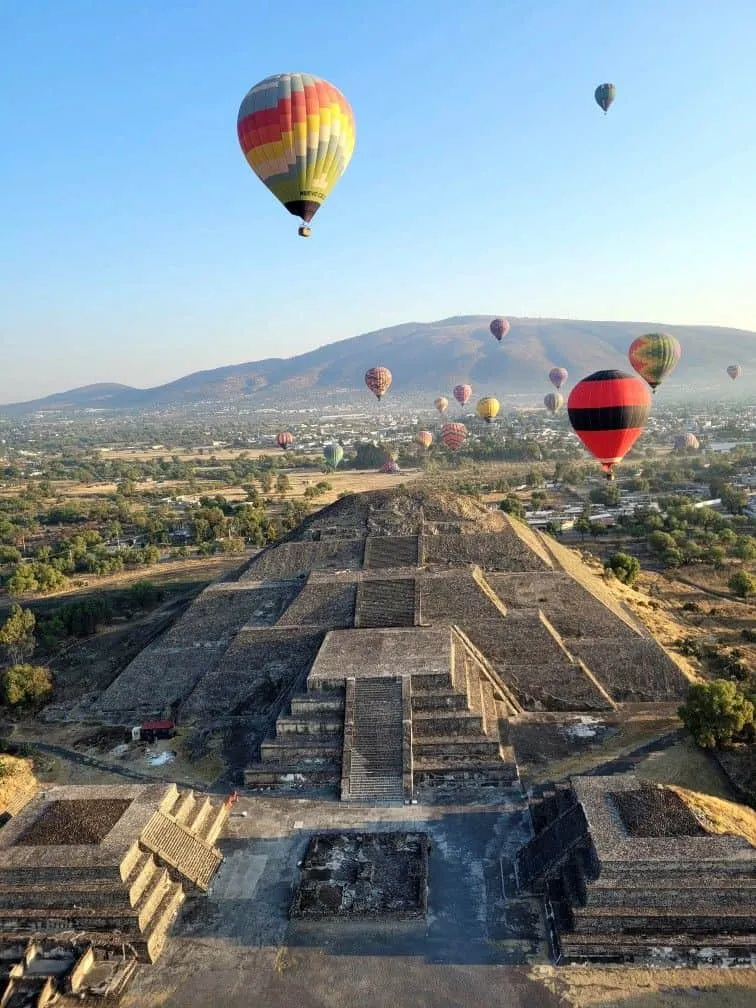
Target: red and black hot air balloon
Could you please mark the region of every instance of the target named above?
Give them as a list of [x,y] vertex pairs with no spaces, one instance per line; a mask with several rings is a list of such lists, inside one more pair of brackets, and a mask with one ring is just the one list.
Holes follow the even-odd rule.
[[285,451],[293,444],[294,440],[293,435],[289,432],[282,432],[277,435],[276,440],[277,443],[280,448]]
[[568,398],[568,414],[571,425],[587,449],[601,464],[609,479],[613,479],[612,467],[625,456],[642,432],[650,411],[652,399],[648,386],[638,378],[616,370],[601,370],[587,376],[574,387]]
[[509,332],[510,326],[509,322],[503,318],[496,318],[491,321],[489,328],[492,335],[500,342],[507,334]]

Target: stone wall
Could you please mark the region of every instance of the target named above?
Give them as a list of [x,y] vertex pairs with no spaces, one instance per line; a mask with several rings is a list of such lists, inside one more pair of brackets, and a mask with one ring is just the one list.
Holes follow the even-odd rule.
[[424,540],[424,563],[476,564],[486,570],[513,571],[536,571],[549,569],[549,563],[537,554],[511,528],[500,532],[482,533],[425,535]]
[[683,700],[690,685],[678,667],[660,646],[654,640],[643,640],[582,638],[569,641],[568,645],[573,653],[584,661],[591,670],[602,682],[616,702],[646,702]]
[[357,569],[361,568],[364,545],[364,541],[360,539],[327,539],[317,542],[284,542],[267,548],[254,558],[241,576],[241,580],[290,579],[303,575],[312,570],[328,570]]

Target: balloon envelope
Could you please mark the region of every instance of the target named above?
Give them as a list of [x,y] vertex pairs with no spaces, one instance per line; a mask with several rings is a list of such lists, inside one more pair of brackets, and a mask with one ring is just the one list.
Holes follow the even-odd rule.
[[293,435],[289,432],[282,432],[277,435],[276,440],[279,447],[285,450],[291,446],[294,440]]
[[741,376],[742,372],[741,366],[737,364],[732,364],[727,367],[726,371],[730,378],[734,380]]
[[605,113],[606,113],[616,97],[616,87],[610,83],[603,83],[597,87],[594,93],[595,100]]
[[388,460],[380,467],[379,472],[386,474],[394,474],[400,471],[399,467],[396,461],[392,460]]
[[344,452],[342,445],[337,442],[331,442],[324,445],[323,452],[324,455],[328,464],[334,468],[337,467],[343,458]]
[[655,390],[664,378],[674,370],[681,357],[681,347],[679,341],[673,336],[663,333],[648,333],[633,340],[628,351],[628,358],[635,371]]
[[464,407],[469,400],[472,394],[472,387],[468,384],[457,384],[453,390],[453,395],[457,402],[463,407]]
[[687,433],[679,434],[674,438],[674,448],[676,451],[695,450],[699,450],[700,444],[696,436],[690,432]]
[[503,338],[509,332],[510,326],[509,322],[505,319],[501,318],[496,318],[491,321],[489,328],[492,335],[500,342]]
[[458,423],[447,423],[442,427],[441,434],[441,439],[445,446],[450,449],[455,451],[460,449],[463,445],[467,437],[467,430],[464,424]]
[[480,399],[476,406],[476,412],[479,417],[489,423],[496,417],[500,409],[500,405],[497,399],[493,397],[485,397]]
[[379,366],[368,369],[365,375],[365,383],[370,391],[374,393],[379,400],[389,389],[392,383],[392,375],[388,368]]
[[549,380],[556,389],[559,390],[568,377],[568,373],[566,369],[562,367],[553,367],[549,373]]
[[435,408],[440,412],[438,413],[443,413],[447,409],[448,405],[448,398],[441,396],[435,399],[434,404]]
[[416,437],[416,440],[423,448],[428,449],[433,441],[433,434],[428,431],[419,431]]
[[600,463],[610,479],[613,466],[623,458],[641,434],[648,417],[651,405],[651,393],[640,379],[616,370],[602,370],[587,376],[572,389],[568,399],[568,412],[571,425],[587,449]]
[[256,84],[242,100],[238,115],[237,130],[240,146],[249,165],[258,177],[290,213],[309,223],[348,165],[355,145],[355,124],[351,107],[341,92],[326,80],[306,73],[273,74]]
[[544,400],[544,404],[547,410],[553,414],[557,413],[564,406],[564,398],[557,392],[553,392],[545,395]]

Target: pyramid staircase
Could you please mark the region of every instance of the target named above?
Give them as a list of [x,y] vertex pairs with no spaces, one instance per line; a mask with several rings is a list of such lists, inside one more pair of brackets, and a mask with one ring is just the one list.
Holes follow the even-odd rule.
[[415,577],[404,577],[388,579],[374,578],[362,580],[358,585],[355,613],[355,627],[364,628],[381,628],[410,627],[415,625]]
[[404,796],[403,785],[403,727],[402,682],[400,678],[380,677],[354,679],[347,688],[354,691],[349,705],[352,714],[350,746],[345,748],[344,782],[342,786],[342,799],[357,801],[402,801]]
[[363,567],[367,569],[383,569],[409,567],[414,568],[418,566],[419,560],[419,536],[368,536],[366,542]]

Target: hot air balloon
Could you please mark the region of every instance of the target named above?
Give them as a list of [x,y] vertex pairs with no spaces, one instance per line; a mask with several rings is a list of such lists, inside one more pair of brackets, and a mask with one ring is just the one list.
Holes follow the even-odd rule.
[[488,424],[496,417],[500,409],[500,405],[497,399],[493,397],[484,397],[479,400],[476,406],[476,414]]
[[252,88],[243,99],[238,113],[237,130],[240,145],[247,162],[258,177],[290,213],[303,220],[298,232],[303,238],[310,235],[309,223],[337,182],[351,159],[355,143],[355,123],[350,105],[338,89],[324,79],[305,73],[284,73],[267,77]]
[[602,370],[587,376],[572,389],[568,399],[568,412],[571,425],[587,449],[601,464],[609,479],[613,479],[612,467],[623,458],[641,434],[648,417],[652,400],[650,392],[640,379],[616,370]]
[[392,374],[386,367],[378,366],[369,369],[364,376],[365,383],[370,391],[374,393],[379,400],[389,389],[392,383]]
[[560,393],[556,392],[545,394],[544,399],[544,404],[547,410],[553,414],[555,414],[561,410],[564,404],[564,400]]
[[385,474],[395,474],[401,471],[396,461],[392,460],[388,460],[380,467],[379,472]]
[[549,372],[549,380],[556,389],[559,390],[568,377],[568,371],[563,367],[554,367]]
[[616,95],[616,86],[610,83],[603,83],[596,88],[594,94],[595,100],[605,113],[605,115],[615,99]]
[[335,469],[339,464],[343,458],[344,452],[342,445],[337,442],[329,442],[324,445],[323,451],[327,464]]
[[280,448],[285,451],[293,444],[294,440],[293,435],[289,432],[282,432],[277,435],[276,440],[277,443]]
[[686,432],[688,433],[678,434],[674,440],[674,447],[675,451],[698,450],[700,446],[698,439],[692,432]]
[[416,439],[417,443],[427,450],[431,445],[433,441],[433,433],[424,430],[417,433]]
[[441,396],[436,398],[434,402],[434,406],[438,411],[441,415],[447,409],[448,405],[448,400],[445,396]]
[[461,407],[464,407],[469,400],[472,394],[472,387],[468,384],[457,384],[453,390],[453,395],[455,399]]
[[681,357],[681,346],[677,339],[669,334],[661,333],[649,333],[636,338],[630,345],[628,352],[628,358],[633,368],[647,382],[654,392],[663,379],[675,369]]
[[456,451],[462,447],[467,437],[467,429],[464,424],[455,422],[444,424],[441,431],[441,439],[445,446],[450,449]]
[[489,328],[492,335],[500,342],[509,331],[510,325],[506,319],[500,318],[496,318],[491,321]]
[[734,380],[741,376],[742,372],[742,367],[737,364],[732,364],[727,367],[726,371],[730,378]]

